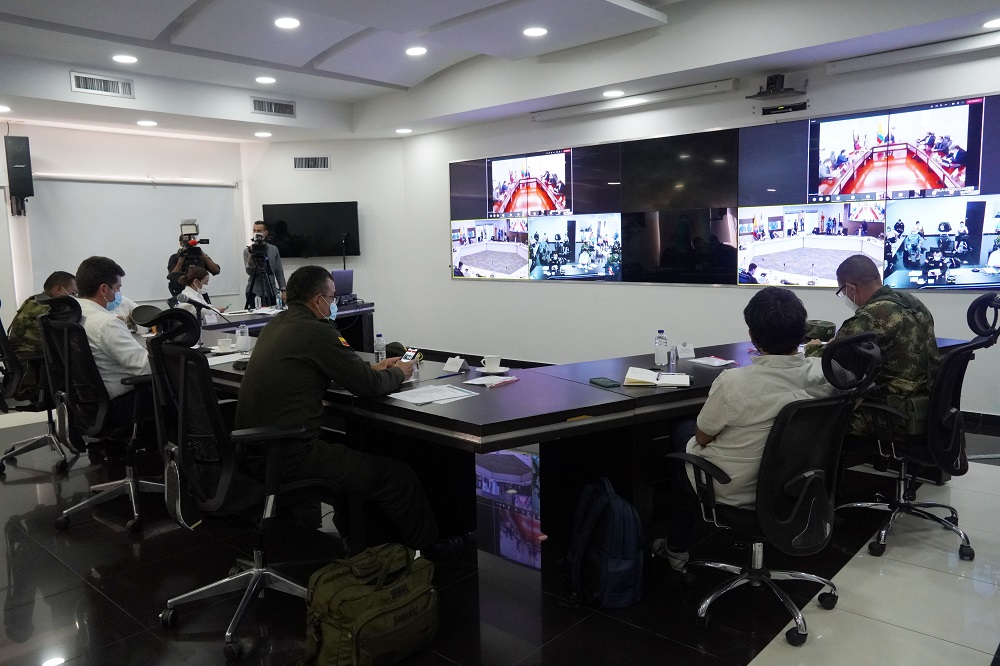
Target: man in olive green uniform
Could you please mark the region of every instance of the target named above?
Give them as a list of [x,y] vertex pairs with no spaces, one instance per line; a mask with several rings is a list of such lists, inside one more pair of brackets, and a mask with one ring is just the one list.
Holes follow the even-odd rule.
[[[876,344],[880,347],[883,365],[869,399],[884,404],[894,401],[929,395],[930,387],[936,377],[940,360],[936,342],[933,317],[923,303],[909,293],[894,291],[891,287],[882,285],[880,272],[871,259],[864,255],[855,255],[845,260],[837,269],[838,296],[844,298],[854,315],[843,323],[836,336],[840,337],[865,332],[876,332]],[[849,431],[853,435],[871,435],[875,430],[864,412],[856,412]],[[811,355],[819,355],[822,347],[811,345],[806,352]]]
[[[37,320],[39,316],[48,312],[49,306],[38,301],[36,295],[30,297],[23,302],[12,321],[9,330],[9,341],[18,357],[42,353],[41,330]],[[77,296],[77,287],[74,275],[63,271],[56,271],[47,278],[43,285],[43,294],[48,297]],[[36,400],[40,389],[42,367],[40,363],[23,363],[24,373],[21,383],[14,397],[19,400]]]
[[[437,543],[437,524],[417,477],[409,467],[396,459],[356,451],[340,443],[319,439],[324,412],[322,400],[332,380],[361,398],[391,394],[412,374],[412,364],[394,356],[372,366],[353,351],[332,322],[336,315],[335,289],[329,271],[317,266],[305,266],[295,271],[287,282],[288,309],[272,319],[262,330],[240,386],[235,425],[238,429],[266,426],[304,425],[312,438],[309,442],[287,446],[282,478],[286,480],[316,478],[329,479],[342,487],[345,493],[357,494],[379,505],[388,516],[403,543],[428,555],[457,545],[451,540]],[[244,466],[251,474],[261,475],[263,461],[249,452]]]

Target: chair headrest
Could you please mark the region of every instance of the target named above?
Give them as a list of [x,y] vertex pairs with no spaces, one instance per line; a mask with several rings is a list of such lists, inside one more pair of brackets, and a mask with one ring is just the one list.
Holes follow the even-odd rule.
[[133,310],[131,315],[133,320],[138,324],[145,327],[149,327],[148,321],[149,321],[162,311],[161,309],[155,306],[149,305],[138,305]]
[[70,296],[50,297],[43,293],[36,296],[37,302],[48,306],[50,319],[63,321],[78,322],[82,316],[79,301],[74,297]]
[[881,368],[882,362],[880,349],[875,343],[876,336],[875,332],[865,332],[849,336],[837,338],[827,344],[822,353],[822,368],[827,380],[835,387],[842,390],[860,389],[871,383]]
[[196,344],[200,340],[201,328],[198,319],[185,309],[174,308],[161,311],[143,322],[136,322],[147,327],[157,327],[158,333],[153,340],[157,345],[166,343],[189,346]]
[[982,295],[973,301],[968,310],[967,319],[970,328],[976,335],[991,338],[995,343],[1000,331],[1000,294],[994,292]]

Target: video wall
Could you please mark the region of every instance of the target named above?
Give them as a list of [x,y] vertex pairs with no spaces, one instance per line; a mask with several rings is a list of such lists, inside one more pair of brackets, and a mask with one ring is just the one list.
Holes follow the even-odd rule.
[[608,281],[683,284],[771,284],[836,287],[836,266],[852,254],[866,254],[882,269],[885,283],[895,287],[930,289],[995,288],[1000,284],[1000,95],[948,101],[819,119],[793,121],[753,127],[486,158],[450,164],[453,278]]

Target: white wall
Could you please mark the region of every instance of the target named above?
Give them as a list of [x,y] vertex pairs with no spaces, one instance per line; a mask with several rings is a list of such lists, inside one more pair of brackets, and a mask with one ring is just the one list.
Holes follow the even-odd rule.
[[[158,138],[138,135],[19,125],[13,133],[29,137],[33,173],[54,173],[114,177],[189,178],[203,180],[236,182],[241,180],[240,146],[235,143]],[[124,258],[115,256],[116,242],[113,235],[93,228],[79,227],[77,256],[66,258],[66,265],[41,267],[36,272],[31,264],[31,244],[45,242],[46,229],[32,225],[32,210],[38,200],[30,198],[26,202],[27,216],[11,217],[8,203],[0,217],[4,233],[0,245],[0,258],[8,241],[12,260],[0,263],[0,296],[3,300],[2,321],[9,322],[21,301],[31,295],[40,292],[42,285],[31,278],[33,271],[46,276],[56,269],[74,272],[82,259],[95,254],[108,256],[124,264]],[[157,265],[164,265],[164,294],[166,294],[166,260],[178,248],[174,240],[163,247],[152,243],[145,258]],[[216,256],[208,245],[207,249],[223,270],[242,270],[242,258],[238,252],[228,252],[233,256]],[[243,236],[244,221],[241,201],[237,197],[235,218],[229,222]],[[132,223],[142,225],[148,222],[137,215]],[[178,219],[169,238],[176,239]],[[125,293],[128,294],[128,275],[123,281]],[[100,201],[94,201],[94,207],[100,208]]]

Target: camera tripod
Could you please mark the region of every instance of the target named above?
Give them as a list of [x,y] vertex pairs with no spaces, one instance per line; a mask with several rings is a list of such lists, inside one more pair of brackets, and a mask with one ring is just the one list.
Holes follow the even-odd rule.
[[261,299],[261,305],[265,307],[276,305],[276,297],[274,275],[266,255],[266,244],[261,252],[254,246],[250,246],[250,256],[253,263],[250,279],[248,283],[246,309],[252,309],[255,305],[255,298],[258,294]]

